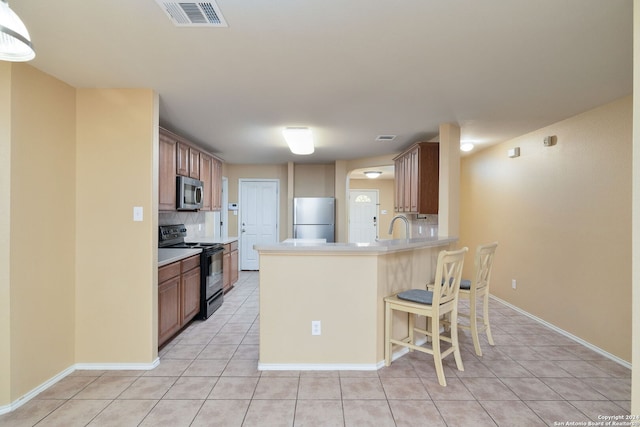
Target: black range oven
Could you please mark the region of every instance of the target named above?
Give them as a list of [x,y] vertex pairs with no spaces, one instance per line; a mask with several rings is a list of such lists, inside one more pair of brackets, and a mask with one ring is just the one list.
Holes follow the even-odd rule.
[[211,316],[223,303],[223,275],[222,271],[223,245],[215,243],[195,242],[185,242],[186,232],[186,227],[183,224],[159,226],[159,248],[182,249],[202,249],[200,256],[200,274],[201,278],[200,301],[200,311],[197,318],[204,320]]

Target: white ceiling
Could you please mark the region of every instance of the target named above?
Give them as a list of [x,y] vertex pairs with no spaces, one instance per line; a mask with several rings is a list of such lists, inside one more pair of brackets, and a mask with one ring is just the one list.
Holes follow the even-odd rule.
[[[415,141],[430,139],[437,135],[439,123],[452,122],[461,125],[463,140],[475,141],[480,148],[526,133],[632,93],[632,0],[405,0],[392,2],[379,0],[217,0],[228,28],[187,28],[174,26],[154,0],[10,0],[10,5],[27,25],[38,55],[30,64],[78,88],[152,88],[160,94],[160,124],[215,152],[229,163],[319,163],[397,153]],[[291,155],[280,131],[286,126],[307,126],[313,129],[317,150],[310,156]],[[374,141],[381,134],[398,135],[393,142]]]

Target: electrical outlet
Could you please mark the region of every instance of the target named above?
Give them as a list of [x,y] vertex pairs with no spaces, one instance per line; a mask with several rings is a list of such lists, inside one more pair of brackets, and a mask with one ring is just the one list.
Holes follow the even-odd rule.
[[512,288],[514,289],[518,288],[517,287],[516,279],[512,279]]
[[311,324],[311,334],[314,335],[321,335],[321,321],[312,321]]

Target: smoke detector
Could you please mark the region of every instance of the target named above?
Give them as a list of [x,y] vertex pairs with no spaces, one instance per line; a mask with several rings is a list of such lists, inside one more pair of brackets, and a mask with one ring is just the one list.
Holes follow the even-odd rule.
[[155,1],[164,11],[174,25],[181,27],[228,27],[228,26],[218,6],[214,1],[198,2],[184,2],[160,0]]

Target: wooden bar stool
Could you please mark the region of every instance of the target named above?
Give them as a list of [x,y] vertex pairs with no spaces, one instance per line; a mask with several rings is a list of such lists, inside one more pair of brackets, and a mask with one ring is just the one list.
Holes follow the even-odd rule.
[[[479,332],[485,331],[488,341],[491,346],[495,345],[491,333],[489,318],[489,286],[493,260],[498,243],[495,242],[478,246],[475,253],[474,272],[473,280],[461,280],[460,294],[460,298],[464,298],[469,300],[470,309],[469,316],[465,314],[459,314],[460,317],[469,317],[469,326],[459,325],[459,327],[471,330],[475,352],[478,356],[482,356],[479,338]],[[476,303],[478,297],[482,298],[482,314],[480,317],[477,310]]]
[[[458,299],[464,256],[468,249],[467,247],[454,251],[441,251],[438,256],[435,278],[435,285],[432,290],[420,289],[412,289],[385,298],[385,365],[389,366],[391,362],[393,344],[402,346],[433,355],[438,381],[443,386],[447,386],[442,363],[442,359],[453,352],[458,370],[464,370],[459,348],[457,332]],[[408,316],[408,337],[399,340],[392,337],[394,311],[406,312]],[[441,333],[441,319],[442,315],[449,315],[451,320],[450,336],[446,336]],[[415,332],[431,338],[431,348],[415,345]],[[427,330],[421,329],[415,326],[415,315],[427,316]],[[442,351],[441,346],[441,341],[449,343],[449,347]]]

